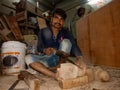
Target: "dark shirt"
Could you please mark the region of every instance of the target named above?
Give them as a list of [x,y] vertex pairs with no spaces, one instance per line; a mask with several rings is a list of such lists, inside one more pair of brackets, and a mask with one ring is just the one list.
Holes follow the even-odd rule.
[[55,48],[58,50],[60,43],[63,39],[69,39],[71,41],[72,45],[71,53],[73,53],[73,55],[77,56],[81,56],[82,54],[73,37],[72,33],[67,29],[63,28],[60,30],[59,31],[59,32],[56,38],[54,36],[52,31],[50,27],[46,27],[48,28],[44,28],[39,31],[38,38],[38,47],[37,45],[38,52],[43,52],[43,49],[46,48],[50,47]]

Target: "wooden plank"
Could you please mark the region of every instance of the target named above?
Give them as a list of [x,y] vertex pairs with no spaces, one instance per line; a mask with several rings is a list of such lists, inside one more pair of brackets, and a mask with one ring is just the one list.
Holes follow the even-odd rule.
[[16,20],[19,21],[26,20],[27,18],[27,12],[25,11],[23,11],[16,14]]
[[76,28],[77,32],[76,30],[77,34],[76,32],[77,37],[77,41],[78,45],[80,48],[82,52],[85,59],[85,60],[90,61],[90,42],[89,38],[90,40],[89,35],[89,26],[88,17],[85,17],[81,19],[76,22]]
[[120,67],[120,54],[119,56],[120,52],[120,12],[119,7],[120,9],[120,3],[119,5],[120,1],[120,0],[115,0],[114,3],[111,3],[110,7],[112,19],[112,23],[113,25],[111,27],[113,35],[114,42],[115,52],[115,67]]
[[111,28],[112,23],[110,13],[109,7],[108,5],[106,6],[103,8],[102,8],[96,12],[92,14],[89,16],[90,26],[90,35],[91,43],[91,47],[92,53],[91,51],[92,62],[96,64],[111,66],[115,66],[114,57],[115,53],[113,43],[113,38]]
[[17,40],[23,40],[23,37],[17,22],[15,16],[4,16],[5,19],[11,31],[14,35]]
[[[110,3],[96,11],[83,18],[77,22],[77,40],[78,44],[81,49],[83,53],[83,55],[87,53],[89,55],[85,55],[87,58],[91,60],[93,64],[109,66],[116,67],[120,67],[120,54],[119,56],[120,50],[120,41],[119,43],[120,35],[120,9],[119,11],[120,5],[120,0],[115,0]],[[86,44],[86,36],[89,43],[90,44]],[[89,49],[88,48],[89,46]],[[85,49],[86,48],[88,49]],[[88,52],[89,51],[89,54]]]

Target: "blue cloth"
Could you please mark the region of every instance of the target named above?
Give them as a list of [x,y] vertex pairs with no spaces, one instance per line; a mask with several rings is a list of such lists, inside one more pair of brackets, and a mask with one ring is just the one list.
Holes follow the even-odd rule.
[[60,30],[59,31],[59,32],[56,38],[54,36],[52,31],[50,27],[48,27],[43,29],[42,28],[39,32],[38,37],[38,45],[37,46],[38,52],[43,52],[43,49],[46,48],[50,47],[55,48],[58,50],[60,45],[60,42],[64,39],[69,39],[72,44],[71,52],[76,56],[81,56],[82,55],[81,51],[77,45],[75,41],[71,32],[67,29],[63,28]]
[[29,60],[28,62],[30,63],[35,62],[39,62],[43,64],[47,67],[53,67],[57,65],[59,61],[59,56],[55,55],[53,55],[53,54],[49,56],[45,55],[37,55],[32,54],[28,55],[32,58],[32,61]]

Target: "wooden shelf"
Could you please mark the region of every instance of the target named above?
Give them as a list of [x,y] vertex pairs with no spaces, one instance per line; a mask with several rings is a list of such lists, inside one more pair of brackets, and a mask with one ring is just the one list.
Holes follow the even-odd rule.
[[36,29],[36,26],[31,24],[26,23],[28,24],[22,23],[20,23],[19,26],[22,27],[28,27],[29,28]]

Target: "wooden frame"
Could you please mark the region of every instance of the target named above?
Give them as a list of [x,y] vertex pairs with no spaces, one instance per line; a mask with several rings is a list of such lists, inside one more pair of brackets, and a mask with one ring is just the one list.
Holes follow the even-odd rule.
[[4,41],[9,40],[11,39],[6,36],[12,32],[9,30],[8,29],[2,20],[1,18],[0,20],[0,33],[3,38],[2,39],[4,38]]

